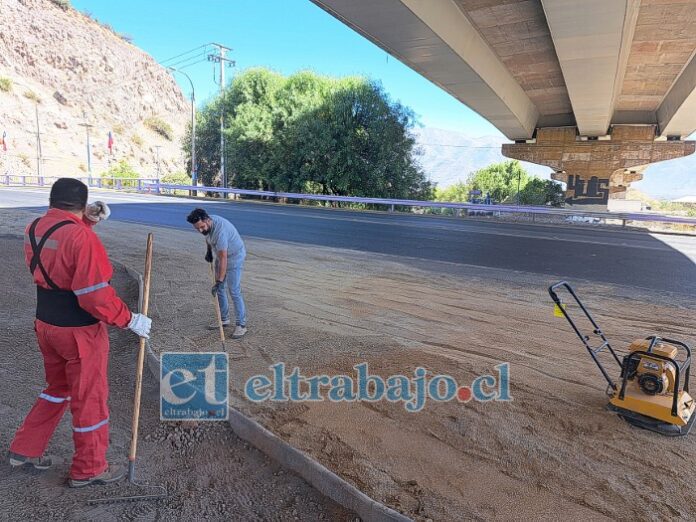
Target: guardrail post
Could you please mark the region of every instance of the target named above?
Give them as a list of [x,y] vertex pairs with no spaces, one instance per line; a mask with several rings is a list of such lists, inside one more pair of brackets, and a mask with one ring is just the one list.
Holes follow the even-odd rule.
[[395,207],[394,204],[391,204],[389,210],[389,212],[393,212],[395,211]]
[[139,178],[138,177],[137,184],[137,188],[138,192],[142,192],[142,180]]

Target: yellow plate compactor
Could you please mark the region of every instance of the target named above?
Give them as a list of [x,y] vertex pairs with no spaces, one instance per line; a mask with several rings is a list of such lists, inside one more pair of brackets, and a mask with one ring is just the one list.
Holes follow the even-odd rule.
[[[694,411],[696,407],[695,401],[689,394],[689,377],[691,361],[691,349],[685,342],[652,336],[631,343],[626,354],[620,359],[602,331],[569,284],[562,281],[549,287],[549,293],[556,306],[556,313],[565,317],[587,350],[608,383],[607,393],[610,397],[608,407],[628,422],[638,427],[647,429],[669,436],[679,436],[688,434],[696,418]],[[592,329],[593,338],[582,333],[577,324],[571,317],[557,293],[562,290],[569,294],[589,321],[588,328]],[[619,377],[617,381],[613,380],[598,355],[606,350],[619,367]],[[599,343],[595,348],[591,345],[595,342]]]

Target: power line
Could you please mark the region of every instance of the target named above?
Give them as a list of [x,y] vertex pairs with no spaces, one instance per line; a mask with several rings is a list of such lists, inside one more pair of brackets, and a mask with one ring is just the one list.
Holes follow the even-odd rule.
[[500,149],[501,147],[500,145],[492,146],[482,146],[464,145],[442,144],[423,143],[417,142],[417,145],[428,146],[434,146],[449,147],[458,148],[481,149]]
[[195,54],[186,58],[175,62],[164,64],[159,64],[167,67],[171,67],[178,68],[183,65],[194,60],[198,60],[206,57],[206,52],[204,52]]
[[185,65],[181,67],[177,67],[177,70],[181,71],[183,69],[199,64],[204,62],[208,62],[208,60],[206,57],[195,62]]
[[199,49],[207,47],[211,45],[208,43],[196,47],[194,48],[179,54],[166,59],[162,60],[158,63],[163,64],[164,64],[187,54],[189,54]]

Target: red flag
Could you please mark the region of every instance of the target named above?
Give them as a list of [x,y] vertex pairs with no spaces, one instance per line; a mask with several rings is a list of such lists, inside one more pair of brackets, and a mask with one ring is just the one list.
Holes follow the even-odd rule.
[[108,136],[108,145],[109,153],[112,154],[113,154],[113,146],[114,142],[112,133],[113,132],[109,131]]
[[7,135],[6,131],[3,131],[2,138],[0,138],[0,142],[2,145],[2,147],[3,151],[7,151]]

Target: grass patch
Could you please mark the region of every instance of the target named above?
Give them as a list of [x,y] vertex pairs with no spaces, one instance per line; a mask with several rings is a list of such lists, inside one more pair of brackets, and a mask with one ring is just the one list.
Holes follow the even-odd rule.
[[12,89],[12,80],[8,78],[4,77],[0,77],[0,91],[5,92],[10,92]]
[[143,143],[143,139],[137,134],[133,134],[131,137],[131,142],[135,145],[139,147],[142,147],[144,142]]
[[65,11],[68,11],[71,7],[70,1],[68,0],[51,0],[52,3],[60,8]]
[[23,92],[24,97],[37,103],[41,103],[41,99],[38,94],[30,90]]
[[156,117],[151,117],[144,120],[143,123],[146,127],[170,141],[172,141],[174,137],[172,128],[168,123],[161,119]]

